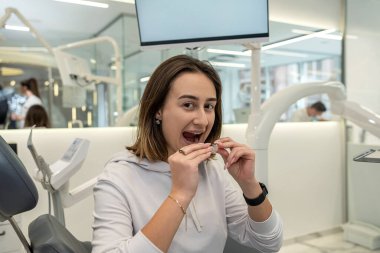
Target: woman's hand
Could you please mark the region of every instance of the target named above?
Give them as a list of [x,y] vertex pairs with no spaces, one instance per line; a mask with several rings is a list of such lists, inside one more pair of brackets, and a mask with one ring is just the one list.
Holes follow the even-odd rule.
[[175,196],[181,201],[190,201],[194,196],[199,182],[198,165],[203,161],[209,158],[211,155],[212,148],[209,143],[196,143],[198,144],[193,144],[183,147],[168,158],[168,162],[170,166],[171,170],[172,178],[172,187],[171,194]]
[[247,146],[236,142],[232,139],[228,137],[224,137],[216,141],[218,145],[218,152],[222,157],[224,159],[225,165],[229,172],[232,176],[238,183],[242,189],[249,187],[257,183],[255,176],[255,154],[253,150]]

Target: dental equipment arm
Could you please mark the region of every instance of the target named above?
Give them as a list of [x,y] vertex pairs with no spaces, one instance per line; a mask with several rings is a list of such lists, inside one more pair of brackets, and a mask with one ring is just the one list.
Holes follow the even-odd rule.
[[343,84],[339,82],[329,82],[325,83],[308,83],[291,86],[278,92],[271,97],[261,106],[261,110],[250,115],[248,123],[247,133],[247,140],[250,146],[252,146],[256,153],[256,169],[259,180],[268,183],[268,156],[267,152],[270,136],[275,125],[283,112],[287,110],[289,106],[298,100],[304,97],[316,94],[327,93],[331,102],[331,110],[334,114],[338,114],[362,127],[380,138],[380,115],[376,114],[365,108],[353,102],[346,101],[345,89]]
[[54,191],[50,184],[51,171],[48,164],[45,161],[36,151],[32,142],[32,131],[34,127],[35,126],[33,126],[30,132],[27,143],[27,147],[30,151],[33,158],[37,166],[38,170],[33,178],[38,181],[42,184],[43,188],[49,191],[50,192]]
[[[99,75],[95,75],[88,73],[82,73],[79,75],[70,75],[73,73],[68,73],[71,79],[81,80],[88,84],[104,82],[105,83],[115,84],[117,87],[117,93],[118,101],[122,101],[122,91],[121,64],[121,56],[120,51],[116,42],[112,37],[104,36],[94,38],[71,43],[54,48],[54,54],[55,54],[58,66],[65,65],[61,58],[58,56],[66,50],[91,45],[98,43],[107,42],[113,47],[114,55],[115,77],[110,77]],[[117,110],[120,116],[123,112],[121,103],[117,103]]]
[[121,85],[121,59],[119,49],[117,45],[117,44],[113,38],[106,36],[102,36],[104,37],[99,37],[80,41],[72,43],[71,43],[54,48],[54,51],[63,51],[68,49],[77,48],[102,42],[106,42],[110,43],[114,51],[115,57],[115,62],[116,74],[115,78],[96,75],[87,74],[81,77],[89,80],[93,80],[97,82],[102,82],[115,84],[119,86]]
[[77,187],[71,190],[69,190],[69,184],[65,184],[60,190],[62,194],[61,195],[61,200],[64,208],[70,207],[79,202],[85,198],[91,195],[93,191],[93,189],[97,181],[97,177],[94,177]]
[[333,112],[336,114],[340,115],[356,124],[357,125],[371,133],[376,137],[380,138],[380,115],[363,106],[351,101],[342,101],[340,102],[336,102]]
[[42,45],[52,54],[53,54],[53,50],[49,43],[39,34],[37,30],[35,30],[31,23],[27,21],[25,17],[16,9],[12,8],[7,8],[5,9],[5,13],[0,19],[0,27],[4,27],[7,21],[11,16],[12,14],[16,15],[19,20],[27,27],[29,28],[29,30]]

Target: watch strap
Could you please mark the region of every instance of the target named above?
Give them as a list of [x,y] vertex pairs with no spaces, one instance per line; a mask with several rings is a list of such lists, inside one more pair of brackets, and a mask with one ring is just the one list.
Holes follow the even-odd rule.
[[265,185],[266,184],[264,184],[260,182],[260,186],[262,189],[262,193],[257,197],[253,199],[250,199],[245,196],[243,192],[243,196],[247,204],[247,205],[252,206],[257,206],[264,202],[265,199],[267,194],[268,194],[268,191]]

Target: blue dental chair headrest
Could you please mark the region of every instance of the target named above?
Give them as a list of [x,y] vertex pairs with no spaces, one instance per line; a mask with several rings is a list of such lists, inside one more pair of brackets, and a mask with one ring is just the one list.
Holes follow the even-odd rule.
[[21,161],[4,139],[0,135],[0,221],[6,220],[17,214],[33,209],[36,205],[38,201],[38,193],[35,185]]

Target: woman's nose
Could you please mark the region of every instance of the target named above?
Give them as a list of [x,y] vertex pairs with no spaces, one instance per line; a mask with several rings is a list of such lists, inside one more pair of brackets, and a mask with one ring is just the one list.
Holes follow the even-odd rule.
[[194,119],[194,124],[206,126],[205,125],[209,124],[208,123],[208,119],[206,113],[204,109],[199,109],[201,110],[198,110],[195,118]]

